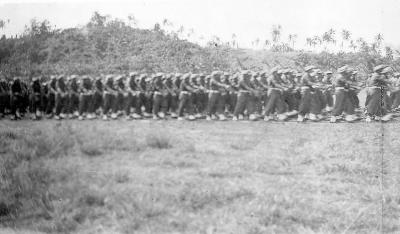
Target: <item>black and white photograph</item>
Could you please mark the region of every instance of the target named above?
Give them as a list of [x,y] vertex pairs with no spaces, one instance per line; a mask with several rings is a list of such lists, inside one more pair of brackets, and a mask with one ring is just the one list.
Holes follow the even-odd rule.
[[12,0],[0,0],[0,234],[278,234],[367,234],[400,233],[400,0]]

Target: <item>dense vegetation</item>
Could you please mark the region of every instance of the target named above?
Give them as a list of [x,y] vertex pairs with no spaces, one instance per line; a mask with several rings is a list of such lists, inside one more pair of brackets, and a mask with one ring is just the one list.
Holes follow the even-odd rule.
[[[262,48],[258,46],[260,39],[255,40],[254,44],[259,50],[239,49],[234,34],[231,42],[223,42],[217,37],[213,37],[204,47],[188,41],[182,33],[182,27],[177,31],[168,31],[168,20],[160,24],[156,23],[152,30],[138,28],[126,22],[101,15],[96,11],[88,24],[81,28],[57,29],[52,27],[49,21],[40,22],[33,19],[22,35],[11,37],[3,36],[0,40],[0,69],[7,78],[16,75],[30,76],[38,74],[48,75],[54,73],[98,74],[114,72],[119,73],[135,70],[141,72],[208,72],[214,69],[236,71],[242,69],[267,69],[277,65],[295,67],[299,69],[303,66],[313,64],[325,69],[334,69],[344,64],[349,64],[357,68],[361,72],[370,72],[373,66],[382,62],[391,64],[397,69],[399,61],[393,58],[396,51],[386,47],[384,54],[381,50],[382,37],[376,42],[370,44],[359,38],[359,46],[343,40],[341,45],[348,43],[353,52],[329,52],[329,45],[337,42],[333,39],[334,31],[330,30],[323,40],[316,37],[307,43],[312,49],[318,46],[325,47],[321,52],[309,52],[302,50],[294,50],[296,35],[290,34],[289,43],[280,42],[281,26],[274,26],[272,32],[272,44],[267,39]],[[1,20],[0,28],[7,27],[7,23]]]

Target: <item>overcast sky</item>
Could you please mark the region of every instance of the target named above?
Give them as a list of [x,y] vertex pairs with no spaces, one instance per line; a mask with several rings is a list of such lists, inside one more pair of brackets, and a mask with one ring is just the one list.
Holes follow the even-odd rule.
[[114,17],[126,20],[128,15],[132,14],[139,20],[139,27],[146,28],[152,28],[156,22],[161,22],[165,17],[173,22],[176,28],[182,25],[187,29],[194,28],[193,41],[203,35],[206,39],[216,35],[227,41],[234,32],[241,47],[251,47],[251,41],[257,38],[271,40],[271,29],[273,24],[281,24],[283,31],[282,40],[286,40],[289,33],[298,35],[297,47],[305,47],[305,38],[314,35],[321,35],[330,28],[336,28],[339,40],[341,29],[350,29],[353,38],[363,37],[368,40],[372,40],[376,34],[382,33],[386,44],[398,47],[400,43],[400,0],[262,0],[136,0],[100,1],[90,0],[86,1],[80,0],[65,1],[61,0],[12,0],[0,0],[0,18],[9,19],[10,23],[0,34],[6,33],[7,35],[21,33],[32,17],[40,20],[47,19],[54,25],[61,28],[72,27],[86,24],[94,11],[98,11],[102,14],[108,14]]

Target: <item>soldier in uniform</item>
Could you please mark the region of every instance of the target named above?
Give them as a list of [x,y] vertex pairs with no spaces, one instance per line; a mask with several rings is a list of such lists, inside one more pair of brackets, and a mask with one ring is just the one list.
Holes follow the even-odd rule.
[[148,118],[152,117],[153,98],[154,90],[153,83],[153,79],[151,76],[147,76],[145,80],[145,106],[144,117]]
[[56,84],[55,106],[55,119],[58,120],[65,118],[68,107],[68,95],[67,84],[66,84],[64,75],[61,75],[57,77]]
[[13,81],[12,81],[10,89],[11,93],[11,115],[11,120],[14,120],[21,119],[21,117],[20,112],[23,107],[22,85],[20,78],[21,77],[14,77]]
[[68,84],[67,82],[68,90],[68,95],[67,104],[68,108],[67,112],[68,114],[68,118],[73,119],[71,118],[77,117],[79,116],[78,112],[79,106],[79,97],[80,99],[79,91],[78,76],[76,75],[71,75],[68,79]]
[[79,120],[84,120],[86,115],[86,118],[90,120],[95,118],[94,110],[93,113],[90,108],[90,106],[93,102],[92,99],[93,95],[92,78],[86,75],[82,77],[79,96],[79,102],[78,100],[79,106]]
[[333,75],[332,71],[326,71],[325,74],[324,79],[323,77],[322,83],[324,86],[323,94],[325,98],[326,102],[326,111],[328,112],[332,111],[333,107],[333,95],[334,91],[332,85],[333,81],[332,80],[332,75]]
[[307,66],[306,68],[305,66],[305,71],[300,80],[301,96],[300,102],[299,105],[299,112],[297,122],[301,122],[305,121],[306,115],[309,115],[309,119],[313,121],[318,121],[317,113],[318,105],[321,105],[320,104],[316,99],[315,90],[313,86],[315,83],[315,81],[311,74],[315,68],[314,66]]
[[[137,94],[135,112],[138,116],[142,116],[142,107],[146,105],[146,98],[145,94],[146,90],[146,81],[147,75],[145,74],[141,74],[136,80]],[[149,116],[144,116],[147,117]]]
[[9,86],[5,78],[1,76],[0,81],[0,119],[4,117],[6,114],[6,109],[9,108],[10,99],[9,96]]
[[390,101],[392,110],[394,110],[398,111],[400,106],[400,73],[397,72],[393,74],[393,77],[391,81],[391,84],[393,88],[391,91],[390,96]]
[[229,88],[229,86],[221,82],[221,73],[218,71],[213,71],[211,75],[211,78],[209,82],[208,99],[207,111],[207,115],[206,119],[208,120],[217,119],[215,114],[218,114],[218,118],[221,120],[226,120],[226,118],[224,114],[223,113],[224,106],[225,104],[225,100],[221,100],[221,89],[225,88]]
[[112,112],[111,116],[112,120],[117,118],[117,113],[113,112],[113,105],[115,102],[116,97],[118,92],[117,91],[114,84],[114,76],[112,75],[108,75],[105,77],[105,81],[103,89],[103,120],[108,120],[108,115],[110,111]]
[[41,116],[41,109],[40,109],[42,105],[42,89],[40,81],[40,77],[33,77],[30,86],[30,108],[31,118],[32,120],[36,120],[40,118]]
[[252,120],[256,120],[255,116],[253,115],[252,114],[254,110],[252,110],[252,105],[250,102],[250,93],[257,91],[252,88],[250,83],[251,73],[248,71],[243,71],[241,76],[238,82],[238,93],[237,100],[235,108],[233,115],[233,120],[236,121],[239,119],[243,119],[245,110],[250,114],[249,119]]
[[189,79],[191,75],[190,73],[186,73],[182,78],[180,85],[179,105],[178,108],[178,120],[184,120],[184,111],[185,111],[189,114],[188,119],[190,120],[195,120],[195,116],[193,114],[193,103],[191,93],[195,92],[196,90],[192,87],[190,86]]
[[117,92],[113,104],[112,111],[114,115],[114,112],[117,116],[114,118],[113,117],[111,118],[115,119],[120,115],[121,115],[124,110],[124,100],[128,93],[126,90],[125,81],[125,76],[123,75],[118,75],[115,79],[115,88]]
[[126,85],[127,95],[126,95],[124,103],[125,107],[125,114],[128,121],[131,118],[136,119],[140,119],[143,117],[135,112],[131,115],[131,108],[135,108],[136,106],[138,89],[136,80],[138,77],[138,73],[136,72],[131,72],[127,80]]
[[49,82],[48,81],[47,86],[48,92],[47,97],[46,113],[47,118],[51,118],[53,116],[53,112],[55,107],[55,99],[57,91],[56,85],[57,83],[57,78],[54,74],[52,77],[51,75]]
[[284,101],[283,93],[286,88],[282,79],[279,73],[278,72],[277,68],[273,68],[275,69],[272,69],[271,74],[268,78],[267,82],[268,86],[268,96],[266,104],[265,102],[264,116],[265,114],[264,121],[274,120],[272,119],[274,119],[272,115],[276,112],[277,114],[278,120],[283,121],[287,119],[285,102]]
[[349,88],[350,76],[349,69],[346,65],[338,69],[338,73],[334,80],[335,100],[334,106],[332,112],[330,122],[333,123],[337,122],[337,121],[344,112],[346,116],[345,119],[348,122],[352,122],[358,119],[356,115],[355,116],[354,106],[349,95],[348,88]]
[[93,94],[91,100],[91,104],[89,108],[89,112],[91,113],[93,118],[96,118],[96,114],[100,109],[103,105],[103,92],[104,88],[103,84],[102,79],[100,76],[96,76],[94,80]]
[[166,100],[166,103],[165,110],[162,111],[165,113],[169,113],[172,118],[177,118],[176,110],[177,108],[177,96],[178,90],[176,90],[174,85],[173,82],[173,74],[167,74],[166,76],[165,74],[165,79],[163,81],[163,85],[166,91],[164,94],[164,100]]
[[166,110],[165,106],[167,106],[167,101],[168,100],[164,99],[165,93],[165,87],[163,83],[163,78],[164,74],[162,73],[158,73],[153,76],[153,86],[152,84],[153,90],[153,99],[152,103],[153,103],[152,109],[153,113],[153,119],[157,120],[160,119],[164,119],[166,113],[162,111]]
[[[375,120],[389,121],[392,116],[388,112],[388,98],[386,93],[388,89],[389,85],[388,79],[386,74],[390,72],[390,67],[383,65],[379,65],[374,68],[374,72],[368,82],[368,87],[366,105],[366,122],[370,122],[374,119]],[[385,105],[380,105],[382,101]]]
[[233,117],[233,113],[236,105],[238,92],[238,80],[239,74],[236,73],[229,78],[229,103],[228,110],[231,116],[232,115]]

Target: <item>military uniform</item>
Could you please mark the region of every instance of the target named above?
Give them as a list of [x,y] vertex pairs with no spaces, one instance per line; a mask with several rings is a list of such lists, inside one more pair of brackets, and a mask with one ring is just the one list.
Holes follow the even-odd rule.
[[10,108],[10,103],[9,86],[7,82],[4,78],[1,78],[0,81],[0,118],[4,117],[6,113],[6,109],[9,108]]
[[63,75],[59,75],[61,76],[57,77],[56,86],[55,105],[55,119],[58,120],[64,118],[65,118],[65,114],[67,113],[68,107],[68,94],[67,85],[65,81],[65,79]]
[[83,76],[80,84],[79,95],[79,120],[83,120],[86,113],[86,119],[91,119],[95,118],[94,113],[95,112],[90,109],[90,105],[94,102],[92,101],[93,95],[92,79],[88,76]]
[[78,79],[77,81],[78,77],[79,76],[73,75],[69,77],[68,82],[68,101],[67,99],[68,104],[68,108],[66,112],[68,113],[70,119],[71,118],[76,117],[78,116],[78,112],[80,100],[79,88]]
[[188,114],[189,120],[194,120],[195,118],[193,114],[193,102],[191,93],[197,91],[191,87],[189,83],[189,80],[190,74],[185,74],[182,78],[182,80],[180,86],[179,104],[178,109],[178,120],[183,120],[185,110]]
[[13,120],[20,119],[21,117],[20,112],[23,108],[24,107],[22,91],[22,85],[19,77],[15,77],[11,84],[10,91],[11,89],[11,119]]
[[34,77],[31,82],[30,87],[30,107],[31,117],[34,121],[35,120],[40,117],[41,117],[42,95],[42,90],[40,81],[39,77]]

